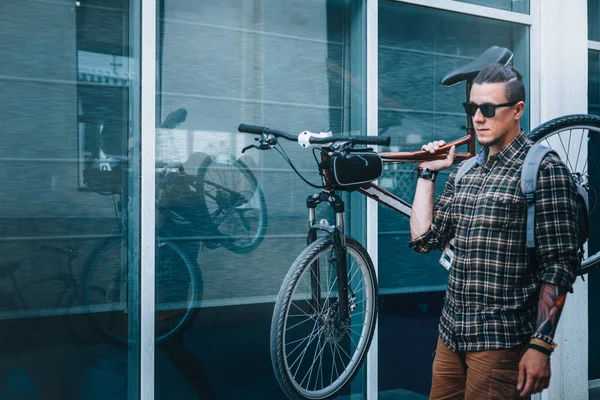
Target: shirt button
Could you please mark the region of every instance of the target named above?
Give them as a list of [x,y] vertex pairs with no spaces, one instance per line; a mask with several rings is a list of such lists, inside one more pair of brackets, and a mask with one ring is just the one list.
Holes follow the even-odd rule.
[[483,176],[481,177],[485,177],[487,175],[484,171],[481,175]]
[[469,199],[470,202],[475,202],[475,197],[473,196],[472,195]]

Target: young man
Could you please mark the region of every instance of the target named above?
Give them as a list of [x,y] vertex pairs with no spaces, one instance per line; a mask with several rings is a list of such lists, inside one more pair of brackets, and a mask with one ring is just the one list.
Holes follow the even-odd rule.
[[[472,116],[477,138],[483,148],[476,165],[455,184],[456,169],[451,173],[443,191],[434,206],[434,186],[436,173],[453,165],[454,147],[446,159],[420,163],[416,191],[410,220],[411,238],[410,246],[419,254],[442,248],[453,238],[455,258],[451,267],[444,305],[439,326],[439,336],[433,367],[431,399],[509,399],[522,398],[541,391],[550,384],[550,355],[555,346],[552,340],[568,292],[575,279],[574,270],[578,264],[576,226],[576,190],[567,169],[553,153],[545,157],[540,167],[536,197],[536,265],[528,263],[526,244],[526,204],[520,188],[520,173],[525,156],[531,145],[519,126],[525,103],[525,91],[521,73],[512,67],[492,64],[480,72],[473,82],[470,103],[465,104],[465,111]],[[436,141],[423,146],[423,150],[434,152],[445,143]]]

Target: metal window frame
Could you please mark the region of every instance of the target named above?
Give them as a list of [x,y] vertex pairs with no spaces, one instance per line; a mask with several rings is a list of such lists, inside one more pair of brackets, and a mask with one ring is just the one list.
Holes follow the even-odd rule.
[[596,41],[588,40],[588,48],[589,50],[600,51],[600,41]]
[[[367,110],[366,119],[367,136],[378,136],[378,12],[379,0],[366,0],[366,104]],[[367,199],[366,208],[366,248],[372,260],[375,271],[375,275],[378,279],[378,203],[371,199]],[[366,391],[367,399],[378,399],[378,321],[376,321],[371,346],[367,356],[366,380],[367,378]]]
[[156,0],[141,0],[141,91],[140,114],[141,126],[140,143],[141,165],[141,209],[140,268],[141,286],[140,347],[140,396],[142,400],[154,400],[155,362],[155,224],[155,143],[156,71]]
[[530,14],[526,14],[502,10],[479,5],[459,2],[452,0],[387,0],[407,4],[411,4],[436,9],[481,17],[489,19],[494,19],[502,21],[517,23],[525,25],[532,25],[534,20],[533,14],[531,11],[533,9],[532,4],[535,0],[530,0],[530,10]]

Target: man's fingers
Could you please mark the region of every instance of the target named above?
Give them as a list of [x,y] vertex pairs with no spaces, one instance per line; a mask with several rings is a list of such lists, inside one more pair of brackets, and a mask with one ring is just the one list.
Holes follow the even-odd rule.
[[524,385],[526,378],[526,373],[525,369],[521,363],[519,366],[518,382],[517,385],[517,390],[520,391],[521,391],[524,386]]
[[544,389],[548,388],[550,381],[549,377],[547,380],[546,378],[544,385],[543,384],[543,389]]
[[451,160],[451,164],[454,160],[455,152],[455,146],[452,146],[449,151],[448,159]]
[[544,388],[544,379],[540,378],[538,378],[535,383],[534,389],[533,393],[537,393],[541,392]]
[[526,376],[525,385],[520,394],[521,397],[525,397],[531,395],[534,388],[534,381],[530,376]]
[[442,141],[438,141],[430,142],[422,146],[421,150],[430,152],[432,154],[439,150],[440,148],[446,144],[445,141],[441,140]]

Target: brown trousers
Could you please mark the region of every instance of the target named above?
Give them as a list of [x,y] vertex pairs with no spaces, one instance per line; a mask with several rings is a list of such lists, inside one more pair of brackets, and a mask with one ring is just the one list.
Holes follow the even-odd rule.
[[519,362],[527,348],[526,344],[521,345],[514,348],[474,352],[452,352],[439,338],[433,364],[432,386],[430,396],[431,400],[454,399],[478,400],[496,399],[500,400],[521,399],[516,388],[518,378]]

